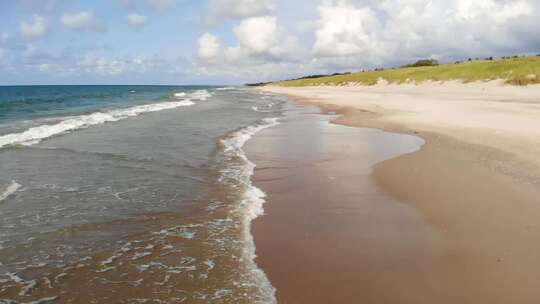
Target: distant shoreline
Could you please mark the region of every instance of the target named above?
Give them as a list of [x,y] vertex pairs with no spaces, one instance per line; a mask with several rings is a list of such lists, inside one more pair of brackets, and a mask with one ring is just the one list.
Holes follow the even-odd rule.
[[458,81],[463,83],[493,81],[498,80],[513,85],[527,85],[540,83],[540,55],[535,56],[516,56],[497,58],[474,59],[470,58],[465,60],[441,65],[435,60],[422,60],[401,67],[379,68],[355,72],[337,73],[329,75],[313,75],[301,77],[296,79],[261,83],[247,84],[251,86],[284,86],[291,87],[314,86],[356,86],[375,85],[379,83],[406,84],[420,84],[426,82],[437,82]]

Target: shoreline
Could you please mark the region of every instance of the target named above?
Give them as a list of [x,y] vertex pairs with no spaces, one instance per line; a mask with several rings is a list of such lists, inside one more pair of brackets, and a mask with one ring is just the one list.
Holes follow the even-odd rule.
[[[409,255],[421,254],[420,248],[426,248],[425,243],[437,243],[437,235],[424,224],[415,210],[393,199],[378,188],[370,177],[372,164],[417,150],[424,142],[416,136],[394,134],[374,129],[363,129],[337,125],[329,122],[336,115],[326,115],[315,107],[305,107],[290,104],[280,125],[262,132],[248,143],[246,153],[258,165],[252,182],[267,194],[264,216],[253,221],[252,229],[257,249],[257,264],[267,275],[275,289],[278,303],[353,303],[371,289],[381,292],[383,287],[375,282],[359,287],[356,282],[365,281],[363,274],[367,273],[371,276],[384,268],[384,258],[398,262],[402,254]],[[386,227],[382,230],[378,229],[380,224]]]
[[432,139],[446,138],[483,149],[488,156],[483,165],[489,169],[532,184],[540,183],[540,122],[537,118],[540,113],[540,85],[532,85],[528,87],[505,85],[499,81],[479,82],[465,84],[453,81],[443,83],[429,82],[417,84],[381,84],[369,86],[336,87],[328,86],[306,87],[263,87],[259,90],[285,95],[297,102],[318,106],[325,111],[343,114],[334,123],[358,127],[370,127],[403,134],[413,134]]
[[[236,90],[230,93],[211,91],[212,101],[176,110],[170,109],[112,123],[105,123],[49,138],[33,147],[9,147],[1,149],[0,206],[4,231],[0,243],[1,266],[0,279],[0,302],[65,302],[98,303],[144,302],[235,303],[274,303],[273,288],[254,261],[254,244],[250,232],[251,220],[262,213],[263,194],[251,182],[254,165],[245,155],[243,145],[260,131],[277,123],[283,97],[262,99],[258,92]],[[253,103],[268,111],[261,113],[252,108]],[[250,100],[239,105],[237,99]],[[187,98],[191,94],[174,93]]]
[[[536,202],[539,196],[537,160],[533,155],[538,141],[533,138],[538,129],[530,129],[529,142],[520,137],[507,139],[533,125],[520,124],[520,112],[524,105],[534,113],[539,107],[534,101],[538,88],[533,88],[534,94],[521,94],[517,102],[503,99],[507,96],[487,98],[487,109],[513,109],[508,115],[515,115],[509,131],[505,133],[505,126],[491,120],[500,129],[494,130],[473,129],[469,126],[446,125],[443,119],[439,126],[422,116],[421,123],[412,123],[413,119],[430,112],[421,109],[425,104],[418,102],[409,105],[411,113],[420,108],[416,116],[396,109],[397,97],[409,101],[417,95],[409,90],[409,96],[394,92],[396,86],[380,86],[376,88],[287,88],[263,87],[263,91],[286,95],[296,102],[319,106],[324,112],[341,114],[333,123],[351,126],[376,128],[392,132],[417,135],[425,139],[426,143],[421,150],[376,164],[372,176],[376,184],[393,197],[418,211],[425,223],[441,235],[441,251],[435,255],[426,257],[422,263],[416,265],[418,273],[412,278],[419,282],[407,284],[390,284],[386,287],[393,296],[388,299],[388,303],[454,303],[458,301],[465,303],[481,302],[502,303],[514,302],[535,303],[540,297],[540,292],[534,287],[540,279],[540,272],[535,270],[540,256],[540,246],[535,242],[540,234],[540,228],[536,223],[540,213],[540,207]],[[448,86],[429,88],[428,92],[421,91],[425,86],[413,87],[435,104],[441,99],[452,119],[452,106],[436,92],[446,90],[445,95],[452,95],[454,83]],[[485,88],[473,87],[475,93],[463,96],[473,109]],[[381,102],[372,102],[383,97],[392,99],[388,108]],[[531,147],[526,151],[514,152],[523,145]],[[390,94],[373,92],[387,89],[393,87]],[[498,147],[505,144],[511,146],[504,152]],[[476,116],[484,118],[491,113],[487,112]],[[364,97],[371,102],[357,102]],[[348,91],[340,95],[339,90]],[[489,120],[480,122],[488,125]],[[489,87],[495,84],[484,84]]]

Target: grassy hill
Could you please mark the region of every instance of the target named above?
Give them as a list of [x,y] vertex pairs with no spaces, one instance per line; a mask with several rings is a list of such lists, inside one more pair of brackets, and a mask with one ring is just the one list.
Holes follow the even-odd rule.
[[299,79],[295,80],[276,82],[268,85],[285,86],[306,86],[329,85],[346,85],[351,83],[362,85],[374,85],[381,78],[391,83],[420,82],[431,80],[434,81],[444,81],[457,80],[465,82],[494,80],[499,79],[504,79],[508,84],[521,85],[540,83],[540,54],[539,56],[519,57],[491,60],[478,60],[452,64],[447,64],[435,66],[411,67],[362,72],[338,75]]

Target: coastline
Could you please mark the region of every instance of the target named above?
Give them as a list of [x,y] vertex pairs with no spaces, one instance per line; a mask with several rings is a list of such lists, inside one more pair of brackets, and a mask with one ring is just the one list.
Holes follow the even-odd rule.
[[[351,126],[377,128],[392,132],[414,134],[425,139],[426,143],[421,150],[379,163],[374,166],[372,178],[379,187],[396,199],[417,210],[425,224],[441,236],[439,242],[422,249],[435,254],[424,255],[409,266],[391,269],[394,276],[390,279],[382,274],[368,277],[376,283],[366,292],[367,303],[471,303],[478,302],[507,303],[511,302],[534,303],[540,296],[535,286],[540,277],[536,267],[540,250],[535,241],[540,234],[537,220],[540,215],[540,207],[536,203],[540,190],[537,184],[539,159],[534,155],[539,146],[535,135],[540,129],[530,117],[539,110],[539,88],[503,87],[496,83],[462,84],[451,83],[446,85],[437,84],[411,85],[383,85],[372,87],[328,87],[294,88],[262,87],[263,91],[286,95],[298,103],[316,105],[326,112],[342,114],[333,123]],[[259,245],[257,253],[264,259],[264,250],[259,253]],[[272,221],[271,214],[264,219]]]
[[[255,247],[250,233],[251,221],[262,213],[264,194],[250,182],[255,165],[245,156],[243,146],[261,130],[277,125],[284,97],[263,96],[257,92],[242,90],[217,90],[204,91],[187,88],[182,92],[177,88],[165,88],[155,94],[162,96],[159,102],[65,117],[60,115],[47,123],[39,119],[27,128],[45,132],[32,134],[45,135],[31,147],[25,146],[4,147],[0,149],[0,199],[2,230],[0,241],[0,302],[43,303],[47,302],[106,303],[182,302],[197,303],[275,303],[274,290],[254,260]],[[25,132],[11,132],[5,138],[23,139]],[[65,133],[53,134],[60,126],[70,130]],[[99,93],[102,89],[97,86],[89,89]],[[115,88],[122,93],[125,87]],[[141,87],[140,94],[147,94]]]

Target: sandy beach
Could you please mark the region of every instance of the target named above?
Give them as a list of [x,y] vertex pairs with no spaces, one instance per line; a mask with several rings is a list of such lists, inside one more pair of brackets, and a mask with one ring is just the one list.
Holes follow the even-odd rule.
[[[352,303],[360,300],[364,303],[538,303],[540,292],[536,286],[540,283],[540,246],[537,241],[540,236],[539,172],[540,158],[540,86],[520,87],[504,86],[497,82],[467,84],[453,83],[429,83],[417,85],[391,85],[381,84],[369,87],[313,87],[299,88],[263,87],[264,91],[286,95],[300,103],[317,105],[325,111],[343,114],[333,122],[350,126],[375,128],[397,133],[417,135],[425,140],[425,145],[418,151],[373,164],[368,178],[374,183],[365,189],[376,189],[389,198],[375,200],[367,196],[347,196],[363,187],[341,191],[330,183],[323,184],[325,196],[316,196],[304,203],[291,202],[291,198],[305,197],[303,191],[318,176],[313,172],[287,192],[275,185],[265,185],[267,170],[257,170],[254,181],[268,194],[265,216],[255,221],[254,231],[259,263],[277,290],[279,303]],[[327,227],[327,217],[307,217],[315,221],[308,224],[297,219],[317,212],[338,213],[354,210],[351,221],[324,230],[325,239],[344,241],[336,243],[320,243],[323,234],[313,233],[315,227]],[[361,180],[353,155],[348,155],[351,166],[341,164],[344,174],[352,174],[348,181]],[[403,205],[410,209],[409,217],[397,211]],[[292,229],[275,234],[280,225]],[[388,232],[385,238],[373,232],[378,230]],[[376,208],[390,208],[392,212],[379,212]],[[339,209],[341,203],[355,209]],[[276,263],[278,259],[295,262],[291,263]],[[304,254],[312,251],[319,252],[314,256]],[[285,165],[282,173],[293,169]],[[387,229],[396,224],[400,229]],[[305,243],[306,238],[316,241]]]

